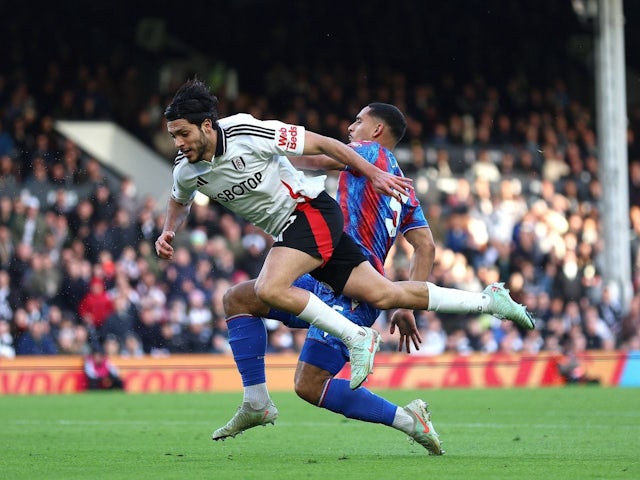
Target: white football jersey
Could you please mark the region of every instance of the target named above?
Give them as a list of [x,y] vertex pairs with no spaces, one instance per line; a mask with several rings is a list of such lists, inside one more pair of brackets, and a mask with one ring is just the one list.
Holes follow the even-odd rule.
[[220,203],[246,220],[261,228],[270,235],[278,236],[298,203],[315,198],[324,190],[326,176],[310,177],[294,168],[284,155],[302,155],[304,147],[304,127],[286,124],[276,120],[261,121],[248,114],[238,114],[219,120],[217,148],[214,157],[209,161],[204,160],[191,164],[180,151],[176,158],[173,173],[172,198],[180,203],[186,204],[192,201],[197,190]]

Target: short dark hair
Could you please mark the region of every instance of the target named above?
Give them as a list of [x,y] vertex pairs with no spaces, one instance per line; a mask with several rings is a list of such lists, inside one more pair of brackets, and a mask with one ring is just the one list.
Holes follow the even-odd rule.
[[219,118],[217,109],[218,101],[217,97],[211,93],[208,87],[201,81],[196,78],[188,81],[181,86],[175,94],[171,103],[165,110],[164,115],[167,120],[171,121],[183,118],[191,123],[199,125],[207,118],[211,119],[214,126],[216,126]]
[[386,103],[375,102],[369,104],[370,114],[377,117],[386,123],[390,129],[396,143],[400,141],[406,132],[407,124],[404,114],[396,106]]

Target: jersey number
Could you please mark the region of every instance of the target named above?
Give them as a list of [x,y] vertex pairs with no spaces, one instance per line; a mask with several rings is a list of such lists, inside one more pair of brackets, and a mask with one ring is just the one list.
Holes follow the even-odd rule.
[[401,212],[402,207],[402,203],[406,203],[409,197],[401,194],[402,202],[401,204],[395,197],[392,197],[389,203],[389,206],[392,212],[392,218],[385,218],[385,224],[390,238],[395,238],[397,234],[397,230]]

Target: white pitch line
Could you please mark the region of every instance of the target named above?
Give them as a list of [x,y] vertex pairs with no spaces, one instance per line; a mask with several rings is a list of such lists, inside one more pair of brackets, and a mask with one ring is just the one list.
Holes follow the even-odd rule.
[[[186,421],[168,421],[155,419],[146,421],[142,420],[87,420],[65,419],[48,420],[14,419],[5,422],[10,425],[50,425],[73,426],[96,425],[140,426],[149,425],[194,425],[215,426],[216,421],[209,419]],[[578,425],[569,425],[565,423],[539,423],[535,424],[515,423],[511,424],[499,423],[482,423],[478,422],[472,423],[442,422],[435,421],[438,428],[475,429],[520,429],[524,428],[543,429],[574,429]],[[361,423],[355,420],[331,422],[285,421],[280,419],[275,424],[280,427],[345,427],[356,426]],[[613,428],[610,424],[602,423],[588,424],[580,423],[579,428],[584,429],[629,429],[638,430],[640,425],[615,425]]]

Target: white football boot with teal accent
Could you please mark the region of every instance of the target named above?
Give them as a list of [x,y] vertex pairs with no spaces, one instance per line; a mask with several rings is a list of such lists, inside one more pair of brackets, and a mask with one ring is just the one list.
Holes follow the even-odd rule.
[[428,410],[428,406],[423,400],[417,399],[411,402],[403,408],[414,420],[414,424],[411,433],[409,433],[409,437],[412,441],[421,444],[429,453],[429,455],[442,455],[446,452],[442,449],[439,437],[431,422],[431,415]]
[[278,417],[278,411],[275,405],[271,402],[261,409],[253,409],[248,402],[244,402],[238,408],[235,414],[229,422],[224,426],[216,430],[212,435],[212,440],[223,440],[229,437],[233,437],[251,428],[258,426],[265,426],[268,424],[273,424]]
[[515,302],[509,295],[509,290],[504,287],[504,283],[494,283],[489,285],[483,290],[483,294],[489,295],[490,299],[489,307],[487,312],[499,319],[505,320],[509,320],[531,331],[535,327],[535,323],[533,315],[527,311],[525,307]]

